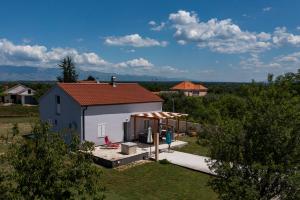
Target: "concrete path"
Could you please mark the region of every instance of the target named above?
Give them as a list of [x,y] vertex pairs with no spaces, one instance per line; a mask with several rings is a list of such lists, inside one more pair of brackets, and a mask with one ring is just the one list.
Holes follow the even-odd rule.
[[198,171],[203,172],[209,174],[215,175],[217,174],[210,170],[206,162],[205,161],[209,159],[208,157],[200,156],[187,153],[180,152],[178,151],[173,151],[173,150],[170,152],[163,152],[159,154],[159,160],[161,160],[166,159],[173,164],[188,168]]

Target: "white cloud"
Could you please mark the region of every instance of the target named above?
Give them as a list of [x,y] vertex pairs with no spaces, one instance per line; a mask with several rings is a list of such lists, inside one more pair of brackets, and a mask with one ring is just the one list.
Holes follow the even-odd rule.
[[145,47],[160,46],[164,47],[167,46],[167,42],[165,41],[160,41],[146,37],[147,38],[143,38],[138,34],[130,34],[132,35],[127,35],[118,37],[112,36],[105,38],[105,44],[112,46],[126,46],[141,47]]
[[268,50],[274,47],[288,44],[296,46],[300,46],[300,35],[295,35],[291,33],[288,33],[285,27],[277,27],[273,33],[259,32],[252,32],[242,29],[230,19],[219,20],[214,17],[206,22],[201,22],[196,13],[180,10],[178,12],[169,14],[169,19],[172,26],[175,30],[174,36],[178,43],[182,45],[189,43],[195,44],[200,48],[208,48],[212,51],[216,52],[229,54],[242,53],[256,53]]
[[22,41],[25,45],[26,44],[31,43],[31,39],[29,38],[23,38]]
[[298,46],[300,45],[300,35],[295,35],[291,33],[288,33],[286,27],[277,27],[274,32],[273,35],[272,40],[273,38],[273,43],[280,46],[285,44],[289,44],[293,45]]
[[299,68],[300,64],[300,52],[296,52],[286,55],[282,55],[275,58],[276,61],[279,62],[280,62],[292,65],[294,64],[298,65]]
[[138,59],[134,59],[123,62],[116,64],[117,67],[126,68],[136,68],[151,69],[154,65],[150,62],[147,60],[143,58],[136,58]]
[[108,65],[109,63],[101,58],[96,53],[90,52],[79,53],[76,49],[68,48],[57,48],[47,49],[47,47],[40,45],[16,45],[10,41],[6,39],[0,39],[0,65],[28,66],[45,67],[56,67],[57,63],[65,56],[72,56],[77,64],[81,65],[83,69],[85,67],[96,66],[94,65],[101,66]]
[[184,11],[185,10],[180,10],[176,13],[171,13],[169,16],[169,20],[170,20],[174,23],[179,25],[196,24],[198,23],[198,18],[196,13],[192,12]]
[[271,11],[272,7],[268,6],[270,7],[266,7],[261,10],[264,12],[266,12]]
[[296,29],[299,30],[300,30],[300,26],[297,26]]
[[299,68],[300,64],[300,52],[296,52],[289,54],[285,55],[281,55],[273,58],[269,61],[263,61],[261,57],[262,56],[260,56],[256,54],[251,54],[250,57],[245,58],[240,61],[240,65],[241,69],[254,71],[252,70],[254,70],[258,72],[273,73],[281,74],[289,71],[296,70]]
[[27,66],[39,68],[55,68],[61,59],[67,56],[71,56],[73,58],[76,65],[80,70],[87,71],[95,71],[111,73],[127,74],[144,75],[151,75],[162,76],[163,73],[173,77],[180,76],[186,71],[182,70],[169,66],[156,66],[146,59],[144,58],[137,58],[130,60],[118,63],[109,62],[100,57],[99,55],[94,52],[80,52],[73,48],[60,48],[62,47],[48,49],[47,47],[40,45],[17,45],[6,39],[0,39],[0,65],[17,66]]
[[228,53],[234,53],[257,52],[262,51],[271,48],[270,35],[263,32],[258,34],[254,32],[242,31],[239,26],[233,23],[231,19],[219,20],[215,18],[211,19],[206,22],[201,22],[197,17],[196,13],[192,13],[185,11],[181,10],[176,13],[169,14],[169,20],[172,22],[173,26],[176,30],[174,36],[179,42],[179,44],[184,44],[188,42],[196,43],[197,46],[201,48],[208,48],[215,52]]
[[161,31],[163,28],[164,30],[164,28],[166,24],[165,22],[160,22],[162,23],[158,24],[154,21],[150,21],[148,24],[152,27],[150,29],[154,31]]

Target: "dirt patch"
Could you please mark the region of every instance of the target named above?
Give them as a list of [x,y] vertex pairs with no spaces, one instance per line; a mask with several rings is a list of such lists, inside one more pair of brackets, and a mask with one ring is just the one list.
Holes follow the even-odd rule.
[[131,163],[130,163],[126,165],[124,165],[114,168],[115,170],[120,171],[124,171],[131,168],[142,165],[148,163],[152,162],[154,161],[146,160],[142,160],[138,161],[135,162]]

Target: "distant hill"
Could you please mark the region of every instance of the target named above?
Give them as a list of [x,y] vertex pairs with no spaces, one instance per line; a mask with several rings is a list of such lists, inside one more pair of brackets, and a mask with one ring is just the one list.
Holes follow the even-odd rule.
[[[54,81],[59,74],[60,76],[60,69],[56,68],[41,68],[25,66],[0,66],[0,81],[21,81],[19,80],[26,81]],[[124,74],[106,73],[94,71],[86,71],[78,70],[79,76],[80,79],[84,79],[91,75],[101,81],[109,81],[111,76],[113,75],[117,76],[117,81],[179,81],[185,78],[171,78],[155,76],[151,76],[141,75],[143,76],[136,75]]]

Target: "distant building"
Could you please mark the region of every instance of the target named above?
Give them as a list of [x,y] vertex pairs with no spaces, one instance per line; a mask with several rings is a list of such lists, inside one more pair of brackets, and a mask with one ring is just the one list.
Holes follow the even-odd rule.
[[21,104],[24,105],[32,105],[37,104],[37,102],[34,97],[34,95],[36,91],[26,86],[19,84],[11,88],[6,89],[3,93],[3,95],[2,99],[3,103]]
[[186,96],[204,96],[208,93],[207,92],[208,89],[204,86],[200,84],[195,84],[189,81],[184,81],[176,85],[171,88],[172,91],[182,91],[185,95]]

